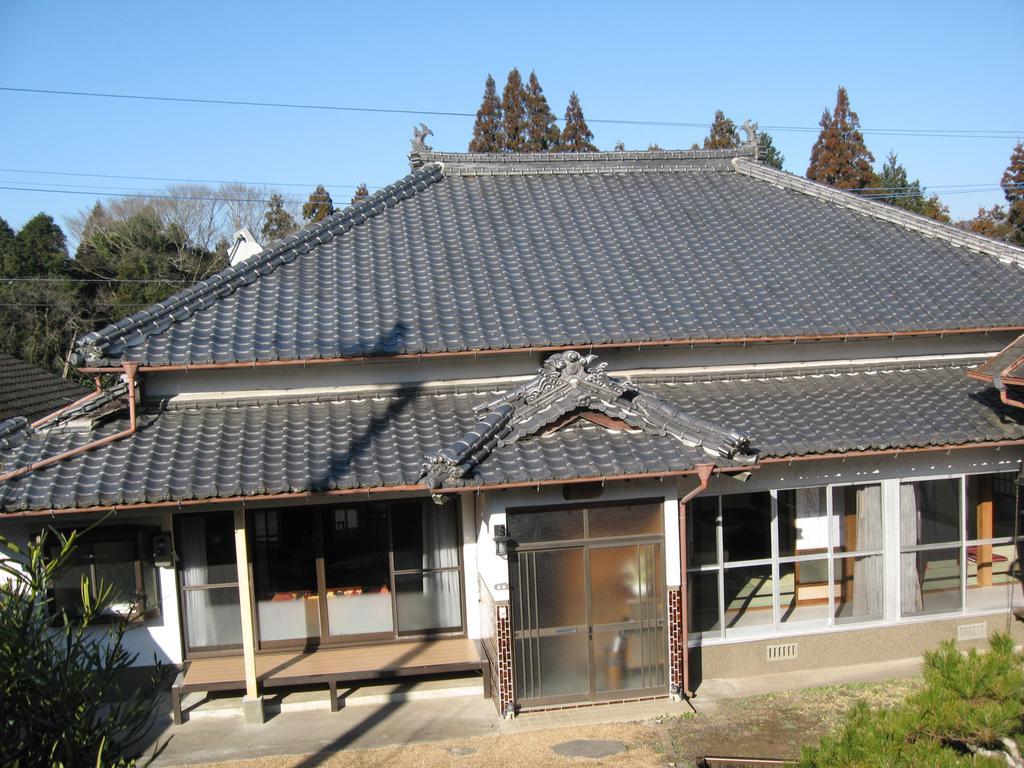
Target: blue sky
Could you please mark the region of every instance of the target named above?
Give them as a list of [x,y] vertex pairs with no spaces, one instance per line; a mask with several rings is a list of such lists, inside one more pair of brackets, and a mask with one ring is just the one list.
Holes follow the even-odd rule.
[[[866,134],[878,162],[894,148],[910,173],[928,186],[997,184],[1018,135],[1024,139],[1024,103],[1017,92],[1024,1],[981,2],[734,3],[412,3],[28,2],[5,0],[0,5],[0,86],[467,112],[476,112],[488,71],[502,84],[510,67],[536,71],[556,114],[563,114],[570,89],[579,93],[586,117],[708,123],[718,107],[738,123],[748,116],[764,125],[815,127],[824,108],[833,106],[837,84],[845,84],[864,128],[960,129],[1015,132],[1008,138],[944,138]],[[159,188],[163,183],[39,174],[43,171],[327,185],[337,203],[348,201],[352,186],[364,180],[373,189],[404,175],[415,116],[147,102],[0,92],[0,169],[0,185],[82,191],[88,195],[0,190],[0,215],[16,227],[41,210],[62,219],[108,192]],[[594,124],[595,141],[604,150],[620,139],[630,148],[687,148],[705,134],[705,129]],[[471,134],[472,118],[422,117],[433,128],[435,149],[463,151]],[[804,173],[814,132],[773,131],[789,171]],[[1003,201],[995,189],[979,193],[943,195],[956,218],[973,215],[977,207]]]

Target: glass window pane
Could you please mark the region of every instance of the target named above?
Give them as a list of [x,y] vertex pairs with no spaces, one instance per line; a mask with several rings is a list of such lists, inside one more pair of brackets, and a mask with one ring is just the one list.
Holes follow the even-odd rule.
[[588,510],[588,535],[592,538],[661,533],[663,529],[663,506],[659,503],[631,504],[592,508]]
[[584,535],[583,515],[585,511],[581,508],[561,509],[510,513],[507,517],[507,524],[511,538],[518,543],[522,544],[535,542],[582,539]]
[[690,566],[718,564],[717,545],[717,531],[719,523],[719,496],[698,497],[688,503],[686,521],[688,548],[687,559]]
[[238,589],[233,587],[183,591],[183,602],[186,613],[187,641],[190,649],[237,646],[241,645],[241,621]]
[[103,584],[113,587],[113,599],[108,611],[125,617],[136,607],[141,584],[137,584],[135,562],[138,557],[138,545],[134,539],[128,541],[96,542],[92,543],[92,550],[98,591]]
[[745,632],[759,632],[772,629],[773,623],[772,602],[773,604],[771,565],[760,565],[728,569],[724,570],[725,616],[726,636],[743,634]]
[[868,485],[848,486],[834,488],[832,492],[833,508],[833,534],[834,550],[838,552],[877,551],[882,549],[883,528],[882,523],[882,492],[880,483]]
[[537,643],[539,656],[539,675],[540,689],[538,695],[546,697],[589,692],[589,660],[588,639],[586,630],[577,632],[540,637]]
[[387,511],[383,505],[326,508],[323,515],[324,566],[329,635],[336,636],[393,632],[393,618],[389,563],[389,535]]
[[732,562],[771,558],[771,498],[768,492],[729,495],[722,497],[723,541],[725,562]]
[[175,548],[180,559],[183,586],[191,586],[237,582],[237,574],[234,537],[233,512],[218,512],[199,515],[188,515],[179,517],[175,541]]
[[883,564],[881,555],[860,557],[838,558],[834,561],[835,595],[835,623],[848,623],[882,619],[883,608]]
[[827,551],[828,543],[828,533],[826,489],[821,487],[778,491],[778,517],[779,553],[782,557]]
[[984,475],[972,475],[967,478],[967,520],[966,539],[971,540],[978,539],[1009,538],[1014,535],[1014,520],[1016,505],[1016,473],[1009,472]]
[[78,617],[82,616],[81,586],[83,578],[90,578],[91,569],[88,545],[81,544],[73,551],[68,566],[59,572],[55,578],[53,584],[55,603],[58,608],[67,612],[69,616]]
[[428,569],[455,568],[459,567],[459,527],[456,508],[451,503],[441,507],[432,503],[424,507],[424,542],[423,567]]
[[319,637],[319,608],[315,562],[317,547],[316,528],[320,520],[319,510],[298,508],[286,510],[260,510],[253,513],[253,570],[261,639],[265,641]]
[[717,635],[721,627],[719,614],[718,591],[719,574],[716,570],[712,572],[692,572],[688,574],[688,603],[690,614],[690,633],[712,632]]
[[1011,568],[1014,558],[1014,548],[1012,544],[1001,545],[971,545],[967,547],[967,607],[971,610],[999,610],[1008,611],[1011,607],[1021,605],[1023,597],[1019,580],[1013,577]]
[[780,598],[780,621],[787,624],[804,623],[826,624],[828,617],[828,562],[826,558],[779,564],[780,580],[779,586]]
[[624,622],[647,621],[664,614],[664,601],[661,586],[664,577],[660,545],[641,544],[609,547],[594,547],[590,549],[591,618],[593,625],[616,624]]
[[921,544],[929,544],[960,541],[960,482],[958,478],[904,483],[900,487],[900,530],[901,548]]
[[961,609],[961,588],[959,548],[902,553],[900,557],[900,581],[902,614],[906,616],[957,611]]
[[396,502],[390,504],[395,570],[421,569],[425,567],[424,546],[424,504],[420,502]]
[[667,645],[663,627],[649,629],[625,628],[593,632],[593,648],[595,663],[595,681],[597,692],[647,689],[664,686],[665,682],[665,652]]
[[586,625],[586,615],[583,555],[583,549],[563,549],[536,553],[533,563],[535,571],[531,576],[538,599],[536,607],[536,627],[541,628]]
[[419,575],[411,574],[396,576],[398,627],[400,633],[414,633],[428,630],[457,629],[462,627],[460,576],[459,571],[444,571]]

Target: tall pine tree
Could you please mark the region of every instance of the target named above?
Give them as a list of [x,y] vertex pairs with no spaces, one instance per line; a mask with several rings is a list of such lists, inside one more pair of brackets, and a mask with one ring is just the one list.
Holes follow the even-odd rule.
[[509,73],[503,93],[501,106],[503,114],[503,132],[504,136],[503,147],[507,152],[521,152],[525,149],[527,138],[527,94],[519,72],[517,68],[513,68]]
[[502,122],[502,109],[501,104],[496,94],[496,85],[492,76],[488,74],[481,106],[477,113],[473,131],[473,135],[468,148],[470,152],[481,153],[493,153],[500,152],[504,145],[504,138]]
[[592,143],[593,135],[586,122],[577,94],[574,90],[570,96],[566,111],[559,150],[569,152],[583,152],[598,151],[596,146]]
[[783,154],[775,147],[771,136],[767,133],[761,133],[758,139],[758,157],[759,161],[778,170],[782,170],[785,158]]
[[846,88],[839,86],[834,111],[825,110],[820,123],[821,131],[812,151],[806,178],[841,189],[860,189],[871,184],[874,176],[872,165],[874,158],[865,145],[857,114],[851,110]]
[[332,198],[323,185],[318,185],[315,190],[311,193],[306,203],[303,204],[302,211],[303,219],[307,222],[312,223],[319,222],[334,212],[334,208]]
[[710,129],[709,136],[704,139],[703,149],[729,149],[738,147],[740,143],[739,135],[735,125],[732,120],[725,117],[723,111],[717,110],[714,115],[714,119]]
[[280,194],[274,193],[269,200],[261,229],[262,236],[266,242],[281,240],[298,228],[293,216],[284,206],[284,199]]
[[891,150],[883,165],[881,172],[876,175],[871,186],[865,190],[862,194],[892,205],[944,222],[950,222],[947,208],[936,195],[927,196],[919,180],[910,181],[905,167],[899,163],[895,152]]
[[362,182],[357,188],[351,200],[351,204],[354,205],[368,198],[369,194],[368,188],[365,182]]
[[1024,143],[1018,142],[1012,152],[1009,164],[1001,179],[1001,183],[1008,206],[1006,218],[1010,231],[1007,239],[1018,245],[1024,245]]
[[561,136],[556,119],[551,110],[535,73],[531,71],[526,90],[527,123],[527,135],[525,150],[532,152],[542,152],[549,151],[557,147]]

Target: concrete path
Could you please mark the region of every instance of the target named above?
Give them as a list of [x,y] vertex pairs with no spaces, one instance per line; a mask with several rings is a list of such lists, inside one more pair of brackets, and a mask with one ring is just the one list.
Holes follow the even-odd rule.
[[498,718],[493,703],[477,695],[350,706],[335,713],[322,709],[277,713],[260,726],[245,725],[239,711],[233,714],[229,702],[221,702],[214,717],[195,717],[181,726],[173,726],[164,718],[153,733],[164,747],[152,765],[160,767],[283,755],[311,755],[299,768],[311,768],[321,763],[327,755],[346,749],[358,749],[467,738],[490,734],[505,734],[604,723],[646,721],[693,711],[712,711],[720,700],[811,687],[916,676],[920,670],[920,659],[803,672],[777,673],[742,679],[705,680],[690,703],[665,699],[522,714],[510,721]]

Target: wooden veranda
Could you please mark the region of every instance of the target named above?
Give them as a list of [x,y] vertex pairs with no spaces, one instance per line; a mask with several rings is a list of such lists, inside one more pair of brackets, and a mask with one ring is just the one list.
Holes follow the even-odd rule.
[[[490,677],[487,659],[478,641],[465,638],[443,638],[364,646],[261,653],[255,656],[257,681],[262,688],[328,684],[332,712],[339,709],[337,686],[339,682],[366,681],[408,676],[478,671],[483,673],[484,697],[490,698]],[[243,655],[192,659],[177,677],[171,689],[173,718],[176,725],[182,722],[181,696],[188,692],[246,691],[246,682]]]

